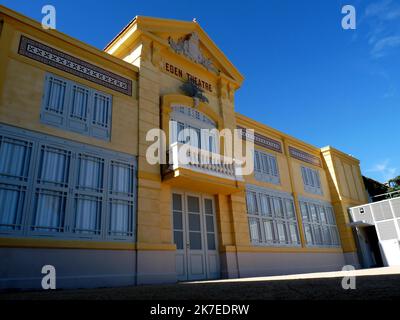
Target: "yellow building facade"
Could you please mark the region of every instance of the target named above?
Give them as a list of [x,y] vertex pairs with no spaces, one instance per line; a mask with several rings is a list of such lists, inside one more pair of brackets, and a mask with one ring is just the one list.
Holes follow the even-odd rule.
[[[348,263],[358,267],[357,250],[347,211],[349,207],[367,202],[358,160],[331,147],[320,149],[235,112],[235,93],[245,79],[197,23],[137,16],[101,51],[55,30],[44,30],[40,24],[6,8],[0,7],[0,257],[2,261],[0,288],[31,288],[40,286],[42,265],[52,265],[56,268],[58,287],[111,286],[253,276],[315,271],[338,270]],[[203,135],[203,129],[241,129],[241,142],[253,142],[254,173],[241,176],[236,170],[237,162],[227,165],[180,163],[176,155],[180,145],[179,132],[188,128],[198,134],[198,157],[206,149],[216,155],[225,153],[218,138]],[[152,129],[162,129],[166,134],[167,164],[151,164],[146,156],[154,141],[147,136]],[[181,88],[184,83],[193,85],[206,99],[191,96]]]

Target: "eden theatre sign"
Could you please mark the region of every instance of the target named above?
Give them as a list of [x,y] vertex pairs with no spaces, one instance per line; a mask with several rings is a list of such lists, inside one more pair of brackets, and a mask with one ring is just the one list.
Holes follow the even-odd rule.
[[167,62],[165,62],[164,65],[164,70],[168,73],[173,75],[186,81],[186,80],[190,80],[191,81],[201,88],[207,91],[208,92],[213,93],[213,87],[210,83],[199,78],[183,70],[182,69]]

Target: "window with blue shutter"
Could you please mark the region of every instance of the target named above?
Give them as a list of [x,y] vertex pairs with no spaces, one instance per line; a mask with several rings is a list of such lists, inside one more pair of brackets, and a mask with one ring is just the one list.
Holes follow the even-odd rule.
[[110,168],[109,197],[109,203],[110,201],[109,209],[108,232],[109,237],[118,239],[122,237],[131,237],[133,234],[133,224],[134,224],[132,212],[134,208],[134,167],[133,165],[116,161],[111,161]]
[[274,191],[270,189],[260,187],[250,186],[246,191],[246,200],[250,237],[253,244],[257,245],[274,246],[300,246],[300,240],[296,213],[292,196],[286,193]]
[[[216,130],[216,123],[204,114],[191,108],[185,106],[175,105],[172,107],[172,111],[170,121],[170,139],[171,143],[177,142],[182,143],[188,143],[193,147],[215,153],[219,150],[219,146],[218,135],[212,130]],[[191,130],[184,130],[189,129]]]
[[309,193],[317,194],[322,195],[323,193],[321,184],[319,171],[308,167],[302,166],[301,165],[301,170],[304,188],[305,191]]
[[311,199],[300,199],[300,205],[306,242],[307,246],[324,247],[339,247],[340,243],[338,230],[332,206],[328,203],[321,202]]
[[56,76],[48,74],[45,79],[45,91],[43,96],[43,100],[41,116],[42,121],[49,124],[60,127],[66,127],[66,117],[65,113],[67,106],[67,87],[68,83],[66,80]]
[[69,120],[68,126],[71,130],[79,132],[88,134],[89,132],[88,116],[89,112],[89,106],[91,102],[91,95],[90,90],[84,87],[77,84],[73,84],[72,86],[70,106],[69,113],[68,122]]
[[255,163],[254,168],[254,176],[257,180],[276,184],[280,184],[280,179],[278,166],[277,161],[275,156],[258,150],[254,150],[254,155],[255,153],[254,159]]
[[93,94],[92,115],[91,132],[91,136],[106,140],[108,140],[110,136],[111,114],[111,96],[95,91]]
[[132,156],[34,132],[0,124],[0,235],[12,236],[49,237],[58,237],[76,239],[119,241],[133,241],[135,234],[136,188],[136,158]]
[[26,191],[28,186],[28,176],[31,170],[31,165],[32,143],[23,139],[5,136],[0,134],[0,230],[21,230]]
[[43,100],[41,112],[41,121],[46,124],[93,137],[104,140],[110,140],[111,132],[112,96],[108,94],[104,93],[52,74],[47,74],[45,78],[45,91],[43,95]]

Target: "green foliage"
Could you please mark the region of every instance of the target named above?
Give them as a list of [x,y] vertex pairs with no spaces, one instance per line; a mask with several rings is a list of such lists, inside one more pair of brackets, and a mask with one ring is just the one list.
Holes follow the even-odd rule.
[[389,187],[389,192],[397,191],[400,190],[400,176],[398,176],[388,181]]
[[363,181],[369,195],[372,197],[384,194],[388,192],[389,192],[388,186],[384,184],[370,178],[363,176]]

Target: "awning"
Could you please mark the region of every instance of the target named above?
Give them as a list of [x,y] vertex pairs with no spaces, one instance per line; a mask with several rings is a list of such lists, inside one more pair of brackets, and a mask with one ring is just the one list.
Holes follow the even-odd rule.
[[353,228],[360,227],[365,227],[374,226],[374,224],[372,224],[363,220],[359,220],[361,221],[352,222],[347,225],[351,227]]

